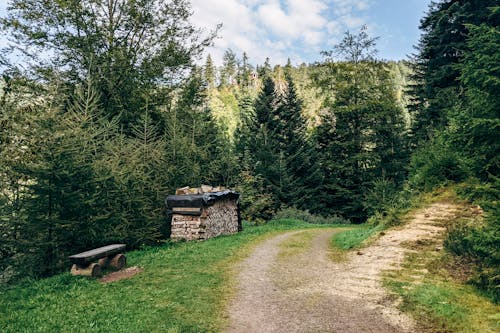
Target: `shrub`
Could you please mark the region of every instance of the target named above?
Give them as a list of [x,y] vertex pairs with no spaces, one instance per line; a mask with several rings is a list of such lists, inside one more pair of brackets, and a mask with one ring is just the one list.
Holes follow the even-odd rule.
[[484,223],[471,223],[470,221],[460,220],[451,227],[448,230],[444,245],[452,253],[459,256],[465,256],[473,259],[478,263],[474,275],[470,281],[478,287],[485,290],[492,298],[496,302],[500,302],[500,235],[499,222],[491,223],[491,221]]
[[384,178],[379,178],[372,181],[372,185],[370,189],[365,193],[363,205],[369,216],[387,209],[395,205],[397,198],[398,194],[396,185],[394,181],[390,179]]
[[438,186],[443,185],[449,182],[459,182],[464,180],[468,177],[470,173],[464,159],[455,151],[439,142],[434,143],[423,147],[416,151],[412,156],[410,166],[409,184],[413,187],[425,191],[429,191]]
[[401,224],[401,217],[406,210],[396,207],[392,207],[382,212],[377,212],[369,218],[367,222],[369,225],[376,226],[389,227],[396,226]]
[[485,212],[484,219],[477,218],[473,220],[460,220],[449,227],[445,241],[445,246],[451,253],[461,256],[467,256],[473,259],[477,262],[477,268],[471,282],[488,293],[496,303],[500,301],[500,206],[498,201],[500,192],[500,178],[491,176],[492,181],[488,183],[483,183],[475,179],[471,179],[457,187],[457,193],[462,197],[481,205]]
[[249,171],[244,171],[240,176],[241,178],[238,186],[236,186],[236,190],[242,194],[240,200],[240,206],[242,218],[253,224],[262,224],[271,219],[278,205],[276,201],[263,184],[262,177],[252,175]]
[[278,211],[273,217],[273,219],[298,219],[306,222],[312,224],[350,224],[350,221],[340,216],[329,216],[325,217],[321,215],[312,214],[306,210],[300,210],[294,207],[286,207]]

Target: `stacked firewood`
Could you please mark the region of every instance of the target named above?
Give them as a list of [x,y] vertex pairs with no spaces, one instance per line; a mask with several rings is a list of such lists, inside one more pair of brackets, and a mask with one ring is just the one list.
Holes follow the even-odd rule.
[[[236,199],[229,199],[226,197],[222,197],[209,205],[204,204],[201,208],[195,207],[174,207],[173,211],[171,227],[171,238],[175,240],[202,240],[222,235],[233,234],[238,232],[238,205]],[[214,187],[203,185],[200,188],[193,188],[185,187],[176,190],[176,195],[197,195],[224,191],[225,187]]]
[[177,189],[175,194],[178,195],[201,194],[218,192],[226,190],[226,188],[222,186],[213,187],[209,185],[201,185],[201,187],[197,188],[190,188],[189,186]]
[[206,226],[202,222],[202,216],[192,216],[177,214],[173,214],[172,220],[171,233],[171,238],[175,240],[186,240],[188,241],[202,239],[206,239],[203,236],[205,233]]
[[223,200],[215,203],[211,206],[204,208],[202,216],[202,226],[206,227],[200,238],[205,239],[222,235],[234,234],[238,232],[238,208],[236,202],[233,200]]

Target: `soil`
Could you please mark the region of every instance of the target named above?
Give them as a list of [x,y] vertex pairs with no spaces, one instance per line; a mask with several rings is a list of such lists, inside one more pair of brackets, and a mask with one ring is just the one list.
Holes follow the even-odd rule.
[[143,269],[137,266],[133,266],[125,269],[110,273],[101,278],[99,281],[103,283],[108,283],[117,281],[133,277],[135,275],[138,273],[143,271]]
[[381,233],[376,241],[359,251],[353,251],[348,254],[346,260],[334,262],[329,255],[329,242],[333,234],[339,230],[325,229],[313,231],[314,235],[311,246],[297,255],[285,257],[278,256],[280,249],[279,244],[297,232],[285,233],[261,243],[240,265],[239,289],[228,311],[230,321],[226,332],[340,332],[344,333],[381,332],[387,333],[398,332],[419,332],[418,327],[412,318],[398,310],[398,299],[383,288],[381,275],[384,271],[397,269],[404,259],[406,254],[416,250],[404,245],[413,242],[440,242],[445,229],[439,221],[450,218],[455,214],[457,207],[447,203],[436,203],[424,209],[416,211],[404,226]]

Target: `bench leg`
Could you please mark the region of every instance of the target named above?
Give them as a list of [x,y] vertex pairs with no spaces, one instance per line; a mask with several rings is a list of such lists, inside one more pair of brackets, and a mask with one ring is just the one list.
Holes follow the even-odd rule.
[[107,268],[109,267],[111,262],[111,258],[107,257],[105,257],[98,260],[99,267],[100,266],[102,268]]
[[95,263],[91,263],[91,264],[85,267],[77,266],[79,265],[73,264],[73,265],[71,269],[71,274],[75,276],[85,276],[96,277],[101,275],[101,268],[99,264]]
[[125,255],[121,254],[117,254],[111,259],[110,266],[114,268],[119,270],[126,266],[126,259]]

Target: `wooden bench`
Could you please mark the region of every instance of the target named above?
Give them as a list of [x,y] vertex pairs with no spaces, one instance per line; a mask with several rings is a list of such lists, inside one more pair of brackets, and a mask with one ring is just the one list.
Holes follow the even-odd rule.
[[95,277],[101,275],[101,268],[110,267],[117,269],[123,268],[126,264],[126,257],[122,252],[126,249],[126,244],[113,244],[69,256],[70,261],[73,264],[71,270],[72,275],[79,275]]

